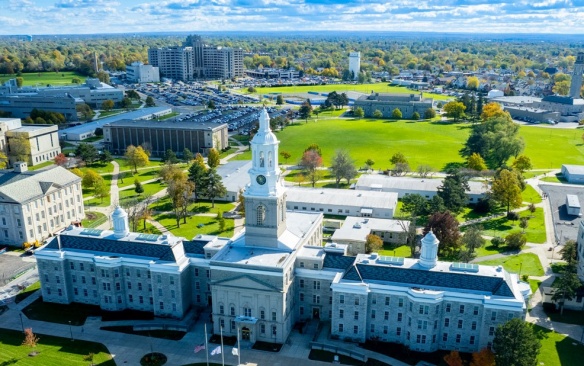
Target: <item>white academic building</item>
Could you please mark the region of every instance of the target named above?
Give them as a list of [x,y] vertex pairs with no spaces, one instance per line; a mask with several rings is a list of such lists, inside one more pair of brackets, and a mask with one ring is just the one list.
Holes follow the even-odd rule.
[[269,118],[265,110],[261,113],[259,130],[251,142],[252,165],[248,172],[252,180],[244,191],[246,228],[231,239],[199,235],[190,240],[169,235],[143,235],[129,232],[127,214],[119,207],[112,215],[113,231],[71,228],[54,238],[37,255],[43,300],[60,303],[80,302],[100,305],[107,310],[137,309],[151,311],[156,315],[180,318],[193,307],[211,307],[214,333],[235,336],[239,330],[242,340],[285,343],[297,321],[312,319],[331,322],[331,337],[360,342],[370,339],[400,343],[419,351],[449,350],[476,351],[491,344],[496,326],[516,317],[524,319],[526,308],[517,277],[502,268],[436,261],[438,242],[431,232],[422,240],[422,254],[420,260],[380,256],[376,254],[346,255],[347,246],[339,244],[322,245],[322,212],[287,210],[287,193],[278,166],[278,140],[269,127]]
[[49,161],[53,161],[56,156],[61,152],[58,136],[58,126],[46,124],[36,125],[22,125],[20,118],[0,118],[0,151],[5,152],[7,155],[11,164],[19,160],[15,153],[15,148],[14,143],[11,144],[11,139],[17,138],[26,140],[30,148],[27,164],[31,166],[37,165]]

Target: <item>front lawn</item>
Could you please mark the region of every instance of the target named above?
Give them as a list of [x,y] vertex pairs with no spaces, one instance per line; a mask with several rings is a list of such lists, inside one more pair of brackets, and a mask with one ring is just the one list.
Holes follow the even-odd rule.
[[527,202],[536,204],[542,202],[542,199],[540,195],[530,184],[526,185],[526,189],[522,192],[522,196],[523,202]]
[[33,171],[37,170],[50,166],[55,165],[54,161],[47,161],[33,166],[29,166],[28,169]]
[[509,272],[516,273],[520,273],[520,275],[537,276],[544,276],[544,271],[540,261],[537,255],[533,253],[522,253],[522,254],[506,256],[504,257],[485,261],[477,262],[477,264],[495,266],[501,265]]
[[199,234],[203,234],[216,235],[226,237],[232,237],[234,232],[234,221],[230,219],[225,219],[225,231],[219,231],[219,225],[215,217],[203,216],[193,216],[187,217],[187,223],[183,225],[183,219],[180,220],[180,227],[177,227],[176,220],[174,214],[163,213],[165,214],[156,215],[154,219],[167,228],[173,235],[183,237],[189,240]]
[[133,186],[129,189],[121,190],[119,191],[120,203],[132,199],[136,199],[140,201],[166,188],[167,186],[157,181],[148,183],[142,185],[144,192],[139,195],[136,193]]
[[490,242],[491,241],[487,240],[484,246],[481,247],[475,250],[475,253],[477,257],[481,257],[498,254],[510,251],[510,249],[503,245],[498,247],[493,246]]
[[15,298],[15,303],[18,303],[24,300],[35,292],[40,289],[40,281],[37,281],[23,290],[18,293]]
[[85,214],[85,219],[82,220],[82,226],[88,228],[93,228],[98,226],[107,221],[107,218],[105,214],[99,212],[91,211],[86,211]]
[[92,164],[88,164],[84,167],[80,168],[81,171],[85,173],[88,169],[90,169],[100,174],[105,173],[112,173],[114,168],[113,164],[109,163],[111,162],[105,163],[100,162],[96,162]]
[[540,339],[542,346],[538,358],[539,365],[552,366],[557,366],[580,365],[584,357],[584,346],[575,340],[564,335],[536,325],[532,325],[533,329]]
[[[533,243],[545,243],[546,239],[546,232],[543,209],[538,207],[533,214],[528,210],[519,211],[519,217],[529,217],[528,226],[525,230],[525,234],[528,242]],[[498,218],[492,219],[481,223],[483,230],[483,234],[491,236],[495,236],[504,237],[512,232],[524,230],[519,227],[520,220],[514,221],[507,220],[506,216]]]
[[378,254],[381,255],[385,256],[402,257],[407,258],[411,257],[411,251],[409,246],[405,245],[397,246],[398,247],[393,247],[389,245],[384,245],[384,246],[383,250],[378,251]]
[[[212,213],[216,214],[218,211],[227,212],[232,210],[236,207],[236,203],[220,201],[215,201],[214,208],[210,200],[198,200],[197,202],[191,203],[188,207],[187,211],[194,214]],[[165,198],[159,200],[150,206],[155,212],[173,212],[172,200],[168,197],[163,197]]]
[[39,337],[39,341],[34,351],[39,352],[35,357],[28,356],[34,349],[21,345],[24,338],[22,331],[17,331],[4,329],[0,329],[0,365],[10,365],[14,364],[25,365],[33,365],[54,366],[73,365],[85,366],[89,362],[83,358],[93,352],[93,364],[103,366],[115,366],[116,364],[108,350],[103,344],[79,340],[72,342],[70,338],[57,337],[43,334],[35,334]]
[[142,183],[146,181],[159,178],[159,173],[162,167],[153,167],[151,168],[138,170],[138,174],[133,174],[133,172],[127,171],[120,173],[118,177],[118,187],[123,187],[134,186],[135,181],[137,180]]
[[[81,80],[81,84],[85,82],[86,76],[84,76],[75,72],[67,71],[62,71],[58,72],[38,72],[22,73],[21,76],[23,79],[23,86],[36,86],[45,87],[46,85],[57,86],[72,85],[72,79],[77,78]],[[16,75],[0,76],[0,84],[1,84],[8,80],[16,77]]]

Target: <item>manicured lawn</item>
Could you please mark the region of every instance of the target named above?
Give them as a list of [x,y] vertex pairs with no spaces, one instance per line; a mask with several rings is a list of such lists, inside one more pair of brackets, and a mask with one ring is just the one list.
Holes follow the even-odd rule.
[[54,165],[54,162],[52,161],[48,161],[34,166],[30,166],[29,165],[28,170],[37,170],[50,166]]
[[[81,79],[81,82],[84,83],[87,76],[83,76],[74,72],[62,71],[64,72],[41,72],[39,77],[39,73],[24,73],[20,76],[23,78],[23,86],[34,86],[38,85],[44,87],[48,84],[54,86],[73,85],[72,82],[73,77]],[[4,76],[0,77],[0,83],[4,83],[6,81],[17,77],[15,74],[10,76]]]
[[[245,152],[238,154],[232,158],[231,157],[230,161],[241,160],[251,160],[251,152],[250,150],[246,150]],[[292,162],[296,163],[296,161],[291,159],[289,159],[289,163],[293,163]],[[280,151],[282,151],[281,148]]]
[[495,246],[491,245],[489,241],[487,240],[486,244],[484,246],[477,249],[475,251],[476,256],[479,257],[487,256],[502,253],[510,250],[505,246],[501,246],[497,248]]
[[122,187],[133,186],[136,179],[141,182],[158,178],[159,176],[158,174],[162,167],[154,167],[147,169],[139,170],[137,174],[132,175],[132,172],[127,172],[121,173],[118,177],[118,187]]
[[99,212],[91,211],[86,211],[85,213],[86,217],[82,221],[82,223],[83,227],[92,228],[100,225],[106,221],[107,221],[107,218],[105,214]]
[[111,205],[111,198],[112,197],[108,196],[102,199],[100,198],[92,198],[88,200],[84,200],[84,206],[89,209],[92,207],[107,207]]
[[378,255],[389,256],[402,257],[409,258],[411,255],[410,247],[406,245],[402,245],[397,247],[390,247],[389,245],[385,245],[383,249],[383,250],[378,251]]
[[529,179],[534,177],[546,174],[550,172],[549,170],[541,171],[543,170],[538,170],[534,171],[527,171],[523,173],[523,177],[526,179]]
[[172,112],[172,113],[159,117],[158,120],[160,121],[172,118],[177,116],[181,113],[176,112]]
[[540,179],[541,181],[555,183],[567,183],[567,181],[563,176],[561,173],[557,173],[557,174],[545,177]]
[[538,276],[544,275],[544,271],[537,255],[532,253],[522,253],[524,254],[513,255],[486,261],[478,262],[478,264],[485,265],[490,265],[494,266],[501,265],[509,272],[518,273],[521,268],[521,275]]
[[[183,225],[183,220],[180,221],[180,229],[176,224],[176,220],[174,214],[161,214],[155,216],[154,219],[167,228],[170,232],[176,236],[184,237],[189,240],[199,234],[205,234],[216,235],[225,237],[229,237],[233,236],[234,221],[230,219],[225,219],[225,230],[220,232],[218,223],[215,217],[201,216],[193,216],[187,217],[187,223]],[[203,225],[200,228],[199,225]]]
[[100,174],[105,173],[112,173],[114,168],[112,164],[108,163],[97,162],[90,165],[89,164],[85,167],[79,169],[83,172],[84,172],[90,169]]
[[22,301],[31,295],[36,291],[40,289],[40,281],[37,281],[20,292],[16,295],[15,299],[15,303],[18,303]]
[[536,293],[539,289],[540,284],[541,286],[542,281],[533,279],[528,279],[528,280],[532,293]]
[[[528,210],[520,211],[519,213],[520,217],[529,217],[528,228],[524,231],[528,242],[535,243],[545,243],[546,239],[546,234],[543,209],[538,207],[533,214]],[[510,233],[516,231],[523,231],[519,226],[520,220],[514,221],[507,220],[506,216],[489,220],[482,223],[484,235],[504,237]]]
[[[317,122],[293,124],[276,134],[281,142],[280,149],[288,151],[292,156],[288,163],[298,162],[305,148],[315,142],[322,148],[324,164],[328,166],[335,150],[341,147],[347,149],[359,167],[369,158],[375,160],[375,169],[386,169],[390,167],[389,159],[395,152],[402,152],[409,161],[410,167],[414,170],[421,164],[427,164],[437,170],[442,170],[448,162],[464,162],[458,153],[470,133],[470,124],[408,121],[390,122],[384,120],[366,119],[359,120],[347,119],[321,119]],[[520,135],[524,138],[526,146],[524,153],[529,156],[535,169],[551,169],[562,164],[584,164],[584,146],[572,130],[540,128],[525,126],[520,126]],[[233,158],[237,160],[249,160],[251,155],[248,151]]]
[[546,312],[546,313],[550,319],[555,322],[559,322],[571,324],[584,325],[584,312],[580,311],[569,310],[565,309],[561,315],[559,310],[552,312]]
[[116,364],[109,353],[107,348],[103,344],[79,340],[72,341],[68,338],[58,337],[40,334],[36,334],[39,338],[38,346],[34,350],[40,353],[33,357],[27,355],[34,349],[21,345],[24,338],[23,333],[19,331],[0,329],[0,365],[41,365],[45,366],[82,365],[88,365],[88,361],[84,361],[84,357],[90,353],[94,353],[93,364],[103,366],[115,366]]
[[[472,220],[489,216],[493,214],[493,212],[484,213],[478,212],[476,212],[472,206],[467,206],[463,208],[463,209],[457,216],[457,220],[460,222],[464,222]],[[498,209],[494,212],[503,212],[503,210],[502,209]]]
[[542,202],[542,199],[538,192],[530,185],[526,185],[526,188],[522,193],[523,202],[527,202],[536,204]]
[[[256,88],[258,92],[253,94],[267,94],[271,93],[282,94],[289,94],[313,92],[318,92],[323,93],[335,91],[339,93],[351,91],[365,93],[377,92],[382,93],[401,93],[410,94],[419,92],[400,86],[391,86],[386,81],[385,83],[365,84],[355,84],[357,85],[347,84],[319,85],[309,86],[295,86],[273,87],[264,87]],[[445,95],[429,93],[424,93],[424,97],[440,100],[452,99],[452,97]]]
[[[236,207],[236,204],[229,202],[216,201],[213,208],[211,201],[207,200],[198,200],[198,201],[189,205],[188,211],[194,214],[211,213],[216,213],[219,211],[225,212],[230,211]],[[155,211],[158,212],[169,212],[173,210],[171,201],[169,197],[166,197],[149,206]]]
[[120,202],[133,198],[140,200],[144,199],[144,198],[152,195],[166,188],[166,186],[161,183],[157,181],[156,182],[152,182],[145,184],[143,184],[144,192],[139,195],[135,192],[133,186],[129,189],[119,191]]
[[161,234],[160,230],[150,223],[148,222],[146,222],[146,229],[144,229],[144,226],[142,222],[139,224],[138,224],[136,232],[144,233],[155,234],[160,235]]
[[533,329],[540,339],[542,346],[538,358],[539,365],[552,366],[581,365],[584,356],[584,346],[575,340],[564,335],[536,325],[533,325]]

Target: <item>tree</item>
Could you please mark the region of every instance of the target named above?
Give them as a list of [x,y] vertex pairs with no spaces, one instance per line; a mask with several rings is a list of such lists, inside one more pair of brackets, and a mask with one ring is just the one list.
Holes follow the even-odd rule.
[[75,155],[78,156],[89,165],[93,164],[93,162],[97,160],[99,156],[98,150],[97,149],[94,145],[87,143],[82,142],[76,147],[75,151]]
[[336,185],[338,188],[341,179],[346,179],[348,185],[350,182],[350,180],[357,176],[357,170],[354,161],[346,150],[338,149],[332,159],[330,169],[332,173],[335,178]]
[[89,105],[84,103],[80,104],[77,104],[76,107],[76,111],[81,114],[84,118],[88,120],[93,115],[93,111]]
[[444,355],[444,360],[448,366],[464,366],[464,364],[461,357],[460,356],[459,352],[455,350],[454,350],[445,356]]
[[176,177],[180,177],[183,173],[181,168],[169,162],[165,162],[167,163],[162,167],[158,173],[158,174],[164,182],[168,184],[170,181],[176,179]]
[[87,169],[83,175],[81,183],[83,187],[83,188],[90,189],[95,187],[100,179],[103,180],[103,179],[98,173],[93,170],[89,169]]
[[314,143],[311,143],[304,151],[304,152],[312,150],[316,151],[318,154],[318,155],[322,156],[322,151],[318,144]]
[[110,187],[100,175],[100,178],[94,187],[94,197],[100,199],[101,203],[103,203],[103,199],[109,196],[110,194]]
[[8,158],[4,152],[0,151],[0,169],[6,169],[8,162]]
[[491,187],[491,191],[493,199],[500,204],[506,207],[507,213],[509,213],[511,209],[521,206],[522,202],[522,197],[520,185],[517,176],[514,172],[504,169],[499,172],[499,174],[494,179]]
[[225,219],[223,216],[223,212],[220,210],[219,210],[216,217],[218,224],[220,233],[221,231],[222,233],[225,229],[226,224]]
[[125,93],[128,98],[133,99],[139,100],[140,99],[140,95],[133,89],[128,89],[130,90],[126,90]]
[[468,157],[467,162],[467,168],[475,171],[483,171],[487,169],[487,167],[485,163],[483,158],[477,153],[473,153]]
[[510,118],[504,117],[499,117],[495,118],[491,118],[480,124],[474,124],[471,128],[471,132],[464,146],[460,151],[462,156],[468,158],[474,153],[478,153],[485,161],[487,166],[492,169],[496,169],[504,165],[511,156],[517,156],[524,148],[524,143],[522,138],[518,135],[519,131],[519,125],[516,125]]
[[420,115],[417,111],[412,114],[412,119],[414,120],[418,120],[420,119]]
[[578,260],[578,253],[577,248],[578,246],[575,240],[569,240],[565,242],[565,243],[562,249],[560,250],[561,258],[567,263],[568,269],[573,271],[576,267]]
[[404,154],[400,152],[396,152],[390,159],[390,163],[394,164],[392,165],[401,164],[407,164],[408,162]]
[[55,164],[59,166],[63,166],[67,164],[68,159],[63,153],[59,153],[54,159]]
[[519,318],[514,318],[496,329],[492,347],[495,355],[495,365],[518,366],[533,366],[537,364],[537,359],[541,346],[540,342],[533,330],[530,324]]
[[40,339],[40,338],[35,335],[32,330],[32,328],[25,328],[24,332],[25,336],[25,337],[22,343],[23,346],[27,346],[32,348],[36,347]]
[[141,195],[144,191],[144,189],[141,183],[137,178],[134,183],[135,187],[134,191],[139,195]]
[[572,300],[575,296],[577,291],[582,285],[579,279],[577,274],[574,270],[570,270],[566,269],[557,280],[552,283],[552,286],[555,290],[552,296],[552,301],[557,302],[560,308],[560,314],[563,315],[564,305],[566,300],[568,301]]
[[528,227],[529,223],[529,218],[527,217],[521,217],[520,220],[519,225],[522,230],[522,233],[525,233],[525,229]]
[[358,119],[360,119],[364,117],[364,111],[362,107],[358,107],[354,109],[354,117]]
[[434,109],[433,108],[429,108],[425,110],[424,114],[424,118],[427,119],[431,119],[436,117],[436,113]]
[[207,172],[207,168],[204,162],[204,160],[201,154],[197,153],[193,162],[188,171],[188,179],[194,183],[194,190],[195,200],[199,199],[197,194],[201,192],[202,183],[203,179]]
[[299,164],[302,169],[302,174],[311,181],[313,187],[320,178],[320,173],[318,169],[323,165],[323,161],[321,156],[318,151],[320,149],[307,149],[303,154],[302,158]]
[[375,118],[379,118],[377,119],[383,118],[383,114],[380,110],[376,109],[373,113],[372,116]]
[[470,190],[468,183],[468,177],[459,172],[455,172],[448,175],[443,181],[442,185],[438,187],[437,195],[443,199],[445,207],[449,210],[456,213],[460,212],[467,203],[468,197],[467,199],[466,191]]
[[31,161],[31,147],[29,139],[23,136],[19,136],[9,137],[8,144],[10,148],[10,155],[14,157],[16,161],[20,161],[29,162]]
[[462,242],[465,246],[467,250],[469,262],[474,256],[474,251],[484,245],[486,241],[482,236],[482,233],[480,227],[473,225],[468,227],[464,234],[462,238]]
[[425,178],[432,173],[432,169],[433,170],[431,166],[426,164],[422,164],[418,166],[417,171],[417,173],[421,176],[419,177]]
[[72,173],[82,178],[84,175],[84,174],[80,169],[76,168],[71,168],[73,169],[68,170]]
[[495,366],[495,357],[492,351],[488,348],[484,348],[477,352],[472,353],[472,360],[470,366]]
[[214,207],[214,201],[216,197],[222,197],[226,195],[227,191],[222,182],[221,177],[214,168],[210,168],[202,179],[202,191],[204,196],[211,199],[212,203],[212,207]]
[[395,108],[392,112],[392,119],[401,119],[403,116],[401,110],[399,108]]
[[515,159],[512,164],[512,167],[519,171],[522,175],[525,171],[527,171],[532,169],[532,165],[529,157],[525,155],[520,155],[515,158]]
[[453,118],[455,122],[459,119],[463,117],[466,108],[464,104],[460,102],[454,101],[450,102],[448,102],[443,108],[446,113],[447,117],[452,118]]
[[188,164],[189,163],[194,159],[194,155],[188,148],[184,148],[183,151],[182,158],[183,156],[183,161]]
[[282,95],[280,94],[279,94],[276,99],[276,104],[279,105],[283,105],[284,103],[284,99]]
[[552,89],[553,92],[559,95],[566,95],[569,93],[570,89],[570,82],[566,80],[564,80],[555,83]]
[[526,238],[524,234],[520,232],[515,232],[508,234],[505,238],[505,243],[507,247],[511,250],[514,250],[522,248],[526,243]]
[[108,84],[110,83],[110,78],[108,73],[102,70],[96,73],[98,74],[96,76],[100,81],[101,82]]
[[494,118],[498,118],[502,117],[507,118],[511,116],[507,113],[509,112],[504,111],[499,103],[495,102],[490,102],[483,107],[481,112],[480,117],[482,121],[486,121],[489,119]]
[[24,79],[21,77],[16,77],[15,80],[16,78],[17,87],[20,88],[24,85],[23,84]]
[[375,163],[375,161],[369,158],[365,162],[365,164],[368,170],[370,170]]
[[402,198],[402,207],[401,211],[410,213],[411,216],[421,216],[427,214],[428,204],[428,200],[420,194],[414,194],[408,194]]
[[108,163],[112,161],[113,159],[113,158],[111,154],[108,150],[105,150],[100,154],[99,159],[102,163]]
[[116,104],[112,101],[114,100],[107,100],[103,102],[102,101],[101,108],[102,110],[109,111],[113,109],[115,105]]
[[134,145],[129,145],[126,149],[125,155],[126,163],[134,168],[134,173],[137,173],[137,168],[144,166],[149,165],[150,162],[148,153],[144,150],[142,146],[135,147]]
[[473,76],[467,78],[467,88],[471,90],[477,90],[479,86],[479,80],[477,77]]
[[175,216],[177,227],[180,228],[180,219],[183,218],[183,223],[186,224],[187,208],[190,203],[194,188],[194,184],[187,179],[187,175],[181,171],[180,174],[175,175],[168,183],[167,191],[172,203],[173,209]]
[[287,160],[291,157],[291,154],[287,151],[281,151],[280,154],[285,161],[286,165],[287,164]]
[[447,255],[452,255],[458,250],[461,244],[460,239],[460,233],[457,218],[446,210],[445,212],[435,212],[430,217],[424,231],[426,233],[432,230],[440,242],[438,250],[438,254],[440,255],[447,251]]
[[216,108],[215,104],[213,100],[209,100],[209,101],[207,105],[208,108],[210,109],[214,109]]
[[365,248],[365,252],[368,253],[375,252],[381,250],[383,247],[383,243],[382,238],[374,234],[370,234],[366,236]]
[[179,162],[179,160],[174,151],[170,149],[167,149],[164,154],[163,159],[164,162],[172,164],[175,164]]
[[220,163],[220,155],[217,149],[213,148],[211,148],[208,153],[207,162],[210,168],[216,168]]
[[145,102],[147,107],[152,107],[156,105],[154,98],[151,96],[147,96]]
[[305,122],[307,122],[307,120],[310,116],[312,113],[313,108],[311,104],[307,102],[304,102],[301,106],[299,110],[299,116],[301,119],[305,119]]
[[247,88],[247,90],[249,93],[253,93],[257,91],[256,90],[253,86],[251,86]]
[[132,106],[132,102],[130,98],[126,97],[124,97],[121,102],[121,104],[122,108],[127,109],[128,109]]

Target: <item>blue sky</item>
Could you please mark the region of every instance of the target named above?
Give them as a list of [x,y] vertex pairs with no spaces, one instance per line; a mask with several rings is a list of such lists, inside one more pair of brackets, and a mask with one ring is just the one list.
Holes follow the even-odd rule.
[[411,31],[501,33],[557,33],[584,34],[584,0],[346,0],[103,0],[0,0],[0,34],[121,33],[132,32],[181,31],[280,31],[303,30],[308,31],[331,30],[358,31]]

